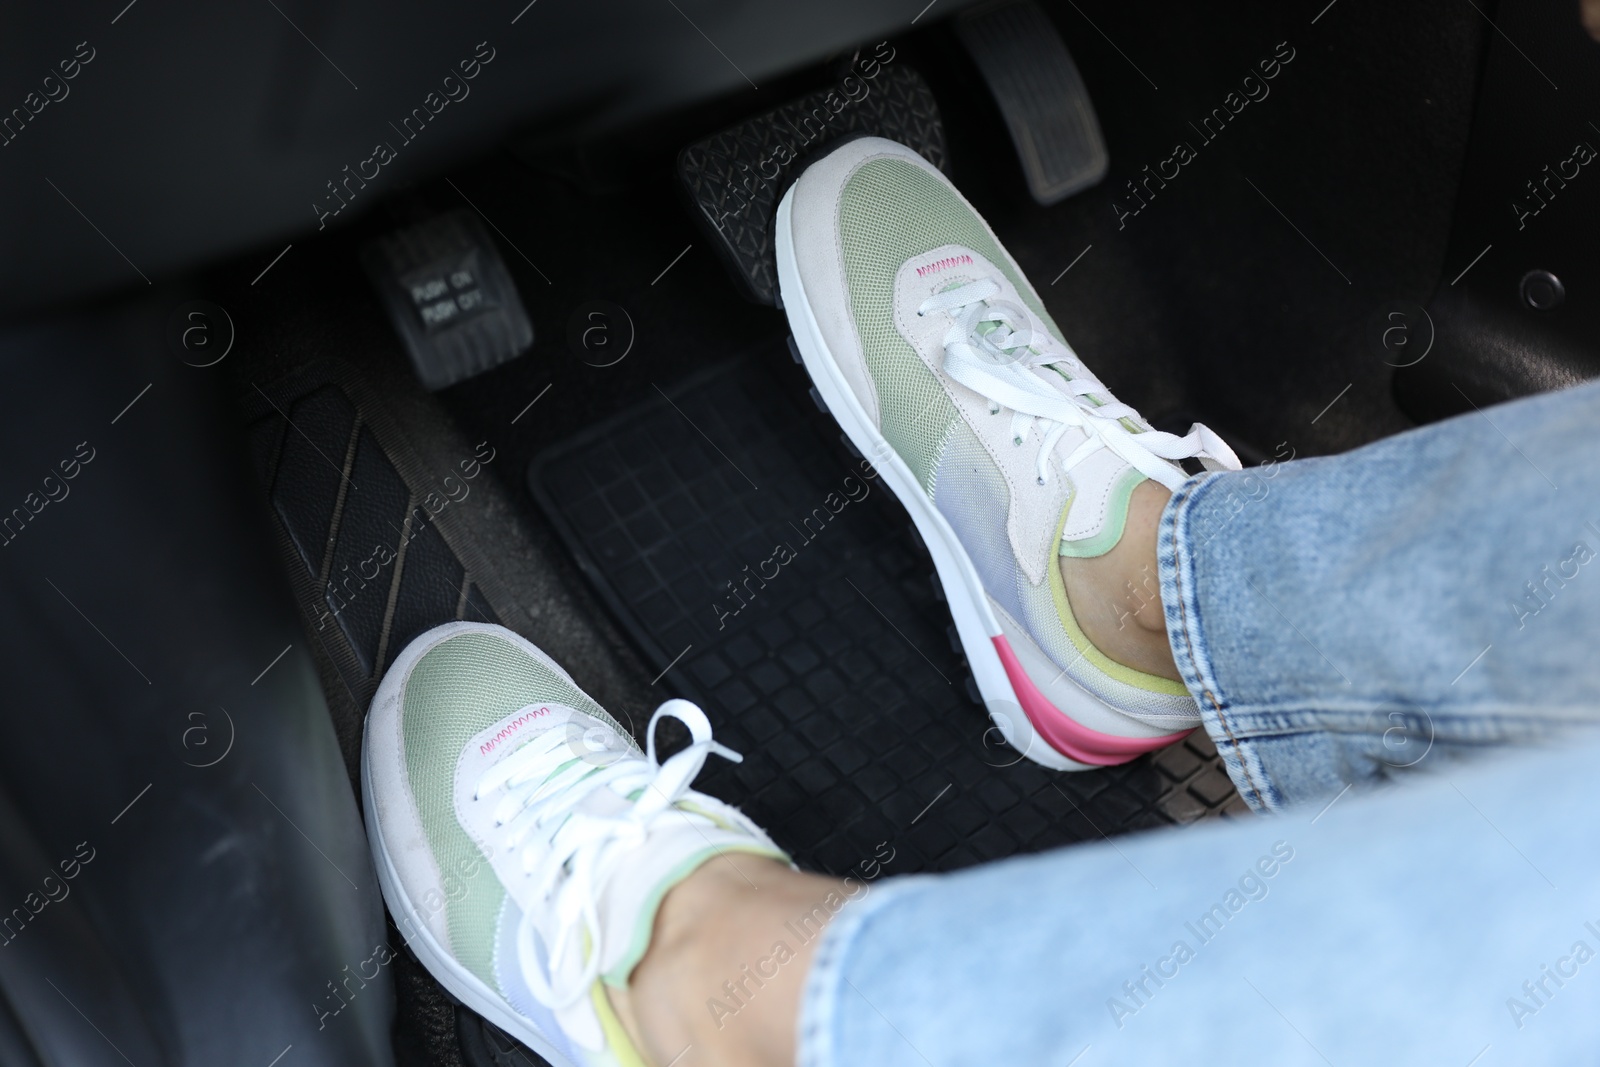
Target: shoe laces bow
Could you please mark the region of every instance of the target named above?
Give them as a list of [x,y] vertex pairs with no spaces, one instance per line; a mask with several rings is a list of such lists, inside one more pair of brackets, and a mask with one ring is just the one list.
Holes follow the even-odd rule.
[[1048,483],[1050,461],[1060,440],[1073,427],[1083,431],[1086,439],[1062,460],[1061,470],[1069,470],[1097,449],[1109,449],[1144,475],[1174,490],[1188,477],[1176,462],[1196,458],[1206,470],[1239,470],[1241,465],[1233,450],[1213,430],[1198,422],[1183,436],[1153,429],[1133,408],[1116,400],[1068,346],[1037,326],[1033,314],[1013,302],[995,299],[1003,290],[993,278],[981,278],[938,293],[922,303],[917,315],[946,311],[954,320],[944,339],[944,371],[951,379],[988,398],[992,415],[1004,408],[1012,410],[1012,440],[1019,446],[1037,423],[1044,435],[1036,472],[1039,485]]

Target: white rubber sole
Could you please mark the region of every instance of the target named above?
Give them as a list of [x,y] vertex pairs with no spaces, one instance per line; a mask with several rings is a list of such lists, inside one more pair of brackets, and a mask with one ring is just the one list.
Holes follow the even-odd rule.
[[1054,770],[1073,771],[1100,769],[1062,755],[1039,735],[1023,710],[992,640],[1004,634],[973,563],[950,525],[929,500],[913,472],[873,424],[830,353],[806,296],[792,246],[792,187],[781,200],[776,217],[776,259],[783,304],[802,361],[822,399],[853,445],[868,459],[907,510],[932,557],[970,667],[990,718],[1007,743],[1028,759]]
[[[460,964],[437,940],[425,923],[414,923],[419,913],[406,893],[385,844],[372,790],[367,741],[370,723],[365,722],[361,758],[361,776],[366,829],[382,894],[393,916],[413,921],[414,935],[404,943],[428,971],[455,999],[540,1055],[554,1067],[585,1067],[570,1060],[478,977]],[[435,641],[419,647],[420,641],[407,648],[391,667],[374,696],[374,706],[405,682],[417,660],[439,642]],[[456,633],[481,628],[481,624],[456,623],[438,638],[444,640]]]

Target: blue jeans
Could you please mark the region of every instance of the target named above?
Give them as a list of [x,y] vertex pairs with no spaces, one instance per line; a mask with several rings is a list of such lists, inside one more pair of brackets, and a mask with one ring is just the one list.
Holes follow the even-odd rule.
[[1600,452],[1600,383],[1500,406],[1397,436],[1345,455],[1194,478],[1176,493],[1163,515],[1159,551],[1163,600],[1174,657],[1240,792],[1265,818],[1119,838],[943,875],[897,878],[863,887],[821,937],[802,1006],[798,1058],[803,1067],[996,1063],[1088,1067],[1105,1064],[1567,1064],[1600,1062]]

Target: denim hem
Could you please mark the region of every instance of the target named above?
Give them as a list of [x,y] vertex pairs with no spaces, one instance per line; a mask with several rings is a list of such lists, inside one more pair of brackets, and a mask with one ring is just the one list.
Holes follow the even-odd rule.
[[850,954],[868,921],[880,910],[910,890],[925,886],[933,879],[926,875],[909,875],[897,878],[877,889],[857,905],[845,907],[824,930],[815,952],[803,988],[796,1032],[796,1067],[835,1067],[840,1061],[837,1052],[838,995],[841,985],[847,981],[845,974]]
[[[1216,601],[1217,583],[1229,563],[1196,534],[1228,502],[1217,494],[1229,490],[1229,480],[1205,474],[1181,484],[1162,513],[1157,548],[1162,600],[1170,648],[1182,679],[1198,703],[1202,721],[1241,797],[1257,812],[1276,812],[1352,785],[1369,785],[1415,767],[1432,752],[1431,766],[1489,746],[1534,743],[1554,739],[1592,719],[1592,706],[1584,702],[1531,701],[1494,694],[1442,694],[1427,700],[1378,687],[1344,694],[1277,696],[1270,687],[1225,685],[1218,675],[1207,626],[1249,623],[1240,606]],[[1204,606],[1203,587],[1213,595]]]
[[1222,687],[1216,679],[1203,631],[1203,615],[1196,592],[1198,583],[1194,571],[1195,550],[1190,529],[1190,518],[1221,478],[1213,473],[1191,478],[1175,491],[1163,511],[1159,527],[1157,552],[1162,601],[1168,639],[1175,662],[1184,681],[1199,706],[1202,721],[1242,797],[1256,812],[1281,808],[1283,799],[1277,794],[1255,747],[1230,724]]

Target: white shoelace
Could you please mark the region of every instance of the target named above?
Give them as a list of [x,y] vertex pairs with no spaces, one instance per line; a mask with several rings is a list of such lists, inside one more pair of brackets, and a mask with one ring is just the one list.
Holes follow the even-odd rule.
[[[1207,470],[1238,470],[1242,464],[1229,446],[1209,428],[1196,422],[1183,437],[1150,428],[1133,408],[1119,402],[1071,351],[1034,326],[1031,313],[1011,302],[991,299],[1003,291],[995,280],[985,277],[934,295],[918,307],[919,316],[935,311],[949,312],[956,320],[945,336],[944,370],[952,379],[989,399],[991,415],[1010,408],[1012,440],[1019,446],[1037,421],[1044,435],[1036,472],[1038,485],[1048,484],[1050,458],[1063,435],[1072,427],[1082,428],[1088,438],[1062,460],[1061,469],[1068,470],[1100,447],[1111,450],[1144,475],[1174,490],[1187,477],[1172,464],[1181,459],[1198,459]],[[1047,381],[1041,374],[1059,375],[1060,384]],[[1124,421],[1141,429],[1131,432]]]
[[[531,839],[538,845],[520,850],[521,869],[534,881],[531,889],[556,908],[558,934],[547,961],[549,976],[557,976],[571,953],[588,953],[582,968],[565,981],[553,982],[539,965],[533,907],[525,910],[518,932],[518,954],[523,976],[535,998],[552,1009],[566,1008],[586,996],[602,968],[601,925],[598,907],[600,892],[621,858],[645,840],[653,823],[670,812],[689,818],[672,806],[684,795],[712,752],[738,763],[743,757],[711,739],[711,726],[703,711],[691,702],[675,698],[658,707],[649,724],[647,760],[627,755],[603,767],[584,759],[569,730],[550,729],[490,769],[477,783],[474,800],[504,790],[493,812],[496,827],[509,827],[503,845],[514,852]],[[690,728],[691,744],[662,763],[656,758],[655,729],[662,716],[674,717]],[[640,792],[627,808],[605,816],[577,809],[588,796],[605,787],[624,797]]]

